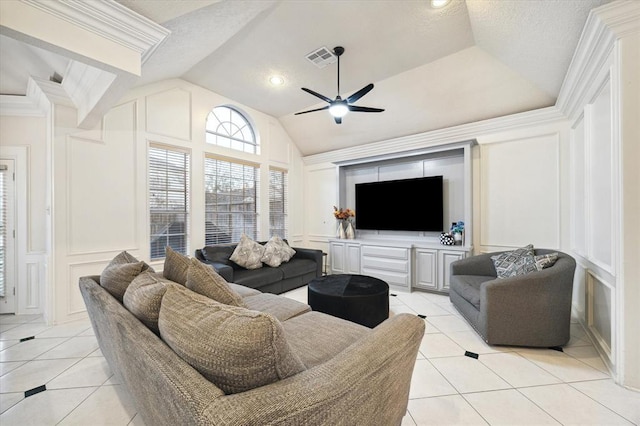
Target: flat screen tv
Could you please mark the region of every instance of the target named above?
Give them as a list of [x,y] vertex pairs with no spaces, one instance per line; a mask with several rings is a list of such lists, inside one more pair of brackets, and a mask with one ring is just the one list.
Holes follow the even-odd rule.
[[431,176],[430,177],[363,183],[355,185],[355,200],[356,228],[364,230],[384,230],[407,231],[438,232],[443,231],[443,176]]

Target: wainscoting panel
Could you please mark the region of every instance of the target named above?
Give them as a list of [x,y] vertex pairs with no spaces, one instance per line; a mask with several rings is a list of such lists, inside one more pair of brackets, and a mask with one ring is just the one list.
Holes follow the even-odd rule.
[[[177,88],[147,96],[146,99],[146,128],[147,132],[155,134],[179,139],[187,141],[191,141],[191,117],[192,113],[191,98],[190,92],[180,88]],[[201,118],[206,121],[206,116]]]
[[518,247],[531,243],[537,247],[552,248],[560,248],[560,180],[559,159],[560,137],[557,133],[530,138],[505,141],[480,145],[480,238],[481,246],[500,247]]
[[86,312],[86,307],[79,289],[79,280],[81,276],[100,275],[103,269],[107,266],[110,261],[111,260],[91,261],[86,261],[69,264],[68,274],[69,280],[67,284],[68,288],[67,292],[68,296],[67,301],[68,303],[66,315],[75,315],[81,313]]
[[107,131],[104,142],[97,142],[68,136],[66,151],[67,155],[68,227],[68,251],[69,255],[103,252],[121,249],[131,249],[136,247],[136,179],[138,163],[135,144],[135,101],[113,108],[105,118]]
[[268,156],[270,161],[279,163],[283,165],[289,165],[291,161],[289,139],[282,127],[271,122],[269,124],[269,133]]
[[615,299],[616,301],[615,287],[611,285],[591,271],[587,271],[586,318],[588,331],[598,344],[597,346],[605,356],[605,360],[610,367],[615,364],[615,354],[613,348],[615,348],[615,336],[613,330],[615,330],[616,308]]

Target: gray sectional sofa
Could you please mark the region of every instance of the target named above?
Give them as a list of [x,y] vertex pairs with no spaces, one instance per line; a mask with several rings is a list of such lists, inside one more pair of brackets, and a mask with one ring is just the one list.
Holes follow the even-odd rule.
[[[424,333],[424,321],[414,315],[400,314],[392,317],[373,329],[311,310],[308,305],[286,298],[229,283],[241,306],[224,306],[190,290],[185,286],[171,282],[164,276],[147,271],[145,276],[168,290],[153,302],[161,306],[157,322],[160,332],[155,332],[144,324],[126,307],[133,299],[125,292],[124,305],[103,286],[99,276],[81,277],[79,284],[100,349],[115,374],[127,388],[144,422],[151,425],[400,425],[406,412],[411,378],[419,346]],[[212,347],[199,344],[213,333],[211,328],[197,329],[206,309],[216,309],[226,315],[236,315],[236,325],[259,318],[271,326],[286,343],[288,355],[296,364],[295,368],[273,373],[288,376],[256,387],[226,392],[191,365],[198,362],[211,366],[233,364],[243,358],[235,344],[243,340],[232,331],[224,333],[214,348],[232,356],[225,362],[194,350],[195,355],[188,357],[173,348],[208,350]],[[244,373],[231,366],[221,374]],[[256,363],[264,361],[261,352],[254,355]],[[226,348],[220,346],[230,339],[234,344]],[[250,341],[248,349],[255,352],[255,344]],[[218,326],[225,327],[229,321],[227,317]],[[249,359],[247,368],[252,368],[253,359]],[[143,285],[138,290],[154,289]]]
[[[266,293],[280,294],[305,285],[314,278],[322,276],[322,267],[323,255],[321,250],[293,247],[296,252],[292,259],[274,268],[265,264],[259,269],[246,269],[229,259],[238,244],[232,244],[225,244],[211,245],[195,250],[195,257],[202,262],[211,266],[227,281],[259,290]],[[263,246],[267,242],[260,242]]]
[[497,272],[491,257],[507,252],[486,253],[453,262],[450,267],[450,289],[449,294],[451,302],[487,343],[494,345],[527,346],[532,347],[553,347],[566,345],[570,338],[571,309],[573,282],[576,263],[572,257],[556,250],[536,249],[535,255],[559,254],[557,261],[549,268],[523,275],[506,278],[497,278]]

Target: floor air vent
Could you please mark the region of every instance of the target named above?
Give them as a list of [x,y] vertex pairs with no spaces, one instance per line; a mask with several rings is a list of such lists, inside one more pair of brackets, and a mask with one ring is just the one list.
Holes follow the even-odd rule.
[[337,57],[328,49],[325,47],[321,47],[306,55],[307,59],[319,68],[324,68],[324,67],[337,61]]

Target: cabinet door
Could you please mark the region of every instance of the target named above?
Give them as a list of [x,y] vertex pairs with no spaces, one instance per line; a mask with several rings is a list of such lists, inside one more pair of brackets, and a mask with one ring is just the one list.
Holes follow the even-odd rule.
[[346,244],[346,273],[351,274],[361,274],[360,261],[360,245],[356,244]]
[[439,251],[440,283],[439,281],[440,286],[439,290],[445,291],[449,291],[450,271],[450,267],[451,263],[457,260],[465,258],[465,252],[449,251]]
[[340,274],[345,273],[345,261],[346,257],[345,248],[345,243],[330,242],[330,256],[331,274]]
[[438,250],[420,249],[416,249],[415,253],[416,269],[415,287],[433,290],[438,290],[438,270],[437,266],[438,254]]

